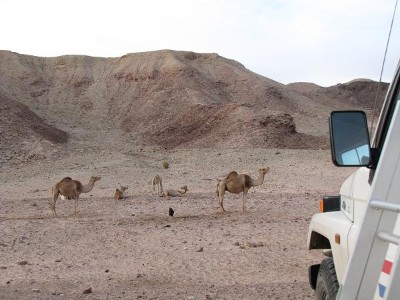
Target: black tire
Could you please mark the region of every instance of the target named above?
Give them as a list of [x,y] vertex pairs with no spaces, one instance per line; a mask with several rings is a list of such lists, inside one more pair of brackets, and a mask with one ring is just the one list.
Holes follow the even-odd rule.
[[319,271],[317,278],[316,289],[316,300],[335,300],[339,287],[333,260],[332,258],[325,258],[321,263]]

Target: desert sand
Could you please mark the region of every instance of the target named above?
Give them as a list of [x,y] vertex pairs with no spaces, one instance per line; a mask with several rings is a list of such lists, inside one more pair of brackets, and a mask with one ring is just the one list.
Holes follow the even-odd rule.
[[[228,149],[224,150],[202,149],[162,152],[141,148],[124,155],[116,151],[74,154],[52,161],[42,161],[4,170],[1,175],[0,206],[1,235],[0,240],[0,294],[2,299],[307,299],[315,297],[308,283],[307,267],[323,258],[320,251],[308,251],[306,243],[308,227],[311,216],[318,211],[318,199],[325,194],[336,194],[343,180],[352,170],[335,168],[331,162],[329,150],[247,149]],[[224,205],[227,212],[223,214],[219,211],[215,185],[217,181],[232,170],[258,177],[257,170],[265,165],[271,168],[262,186],[251,189],[248,195],[247,211],[242,213],[242,195],[226,193]],[[74,201],[57,199],[58,218],[53,218],[48,204],[52,185],[65,176],[70,176],[86,184],[91,175],[102,176],[89,194],[81,194],[78,215],[74,216]],[[161,198],[154,194],[150,182],[155,173],[162,176],[165,189],[187,185],[190,191],[181,198]],[[125,199],[115,201],[113,195],[119,185],[129,185]],[[165,158],[171,164],[167,170],[161,166]],[[176,212],[172,218],[167,214],[170,206]]]

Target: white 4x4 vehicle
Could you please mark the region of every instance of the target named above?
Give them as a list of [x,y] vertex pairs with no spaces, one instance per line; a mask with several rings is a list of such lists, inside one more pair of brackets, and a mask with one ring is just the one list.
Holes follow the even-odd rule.
[[309,278],[311,286],[316,292],[317,299],[396,299],[400,299],[400,270],[399,266],[400,220],[399,216],[400,208],[400,71],[398,65],[395,77],[389,88],[379,119],[372,144],[370,144],[366,116],[363,111],[340,111],[332,112],[330,119],[331,151],[334,164],[340,166],[360,166],[342,185],[339,196],[324,197],[320,206],[322,212],[314,215],[310,223],[307,243],[309,249],[322,249],[326,257],[321,263],[309,267]]

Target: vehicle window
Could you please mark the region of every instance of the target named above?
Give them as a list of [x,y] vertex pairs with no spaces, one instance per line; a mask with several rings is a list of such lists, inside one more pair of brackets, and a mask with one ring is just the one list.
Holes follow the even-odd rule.
[[387,111],[382,130],[381,130],[378,142],[379,143],[375,146],[380,150],[382,150],[391,121],[396,106],[400,100],[400,80],[397,80],[396,86],[394,88],[396,89],[394,94],[393,101],[387,105],[389,105],[389,107]]

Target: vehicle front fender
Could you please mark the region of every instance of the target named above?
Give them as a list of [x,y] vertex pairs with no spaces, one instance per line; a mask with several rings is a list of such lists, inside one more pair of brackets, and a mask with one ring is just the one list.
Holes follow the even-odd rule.
[[338,281],[342,281],[349,257],[348,250],[348,235],[353,223],[340,211],[334,211],[336,212],[331,212],[315,214],[312,218],[309,229],[307,243],[309,249],[331,249],[337,275]]

